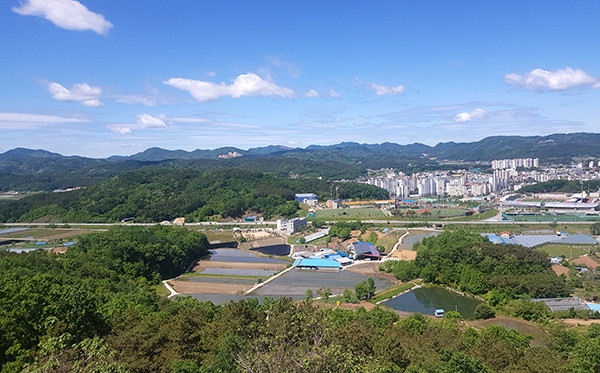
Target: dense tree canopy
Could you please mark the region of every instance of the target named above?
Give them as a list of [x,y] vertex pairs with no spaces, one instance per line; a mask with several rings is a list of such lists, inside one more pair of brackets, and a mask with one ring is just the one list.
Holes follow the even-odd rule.
[[[320,199],[328,198],[332,183],[322,180],[305,178],[291,179],[263,173],[234,169],[203,173],[188,169],[142,169],[121,174],[95,186],[67,193],[42,193],[19,200],[0,204],[0,222],[31,221],[49,216],[57,221],[78,222],[116,222],[123,218],[134,217],[141,222],[157,222],[183,216],[189,221],[203,221],[215,216],[221,218],[240,217],[247,211],[262,214],[267,217],[278,215],[290,217],[296,214],[299,205],[293,200],[296,193],[316,193]],[[339,198],[387,198],[387,191],[371,185],[352,183],[339,183]]]
[[495,245],[478,235],[459,230],[454,232],[445,232],[435,237],[427,237],[419,244],[414,245],[418,253],[415,262],[391,261],[383,263],[381,269],[394,274],[401,280],[406,281],[419,277],[428,282],[450,285],[456,285],[462,290],[474,294],[484,294],[492,290],[500,291],[514,295],[528,295],[532,297],[543,297],[566,296],[569,292],[564,280],[558,277],[551,271],[549,258],[545,253],[518,245]]

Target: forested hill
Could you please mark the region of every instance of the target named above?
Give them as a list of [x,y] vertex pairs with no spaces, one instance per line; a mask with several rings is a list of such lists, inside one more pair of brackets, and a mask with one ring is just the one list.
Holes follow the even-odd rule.
[[494,159],[529,157],[538,157],[542,162],[561,161],[571,161],[574,157],[595,159],[600,153],[600,134],[588,133],[576,133],[529,137],[513,136],[501,136],[489,137],[476,142],[462,143],[440,143],[433,147],[418,143],[403,145],[387,142],[380,144],[362,144],[350,142],[324,146],[312,145],[305,148],[292,148],[281,146],[269,146],[245,150],[231,147],[208,150],[199,149],[192,151],[152,148],[131,156],[116,156],[105,159],[95,159],[76,156],[64,156],[46,151],[17,148],[0,154],[0,191],[17,190],[49,190],[79,186],[91,186],[126,171],[147,168],[191,169],[203,172],[233,168],[272,173],[282,176],[320,177],[328,180],[353,179],[366,174],[369,169],[392,168],[408,173],[455,168],[452,164],[440,164],[441,160],[460,161],[490,161]]
[[[85,189],[64,193],[41,193],[16,201],[0,203],[0,222],[32,221],[40,219],[55,222],[116,222],[123,218],[134,217],[141,222],[158,222],[184,216],[189,222],[206,220],[212,217],[219,218],[240,217],[247,211],[263,215],[268,218],[275,216],[295,216],[299,206],[294,200],[295,193],[316,193],[321,200],[330,197],[332,183],[314,178],[285,178],[270,174],[237,169],[221,170],[204,173],[190,169],[173,169],[151,168],[127,172]],[[388,192],[375,186],[356,183],[337,183],[339,198],[356,198],[377,199],[388,198]]]

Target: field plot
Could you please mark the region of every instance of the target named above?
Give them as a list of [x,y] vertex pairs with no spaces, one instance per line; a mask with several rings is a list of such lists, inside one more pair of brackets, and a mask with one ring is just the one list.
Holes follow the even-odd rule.
[[[576,258],[587,253],[580,245],[575,245],[553,244],[549,244],[547,245],[543,245],[535,250],[543,251],[551,257],[561,256],[567,259],[571,259]],[[589,248],[594,248],[593,246]]]
[[204,300],[201,295],[204,294],[241,295],[257,283],[286,268],[289,263],[280,259],[260,256],[245,250],[224,248],[211,250],[209,257],[198,262],[191,272],[184,275],[175,280],[170,281],[170,285],[178,292],[182,294],[196,294],[198,299]]
[[383,217],[387,216],[380,210],[375,208],[346,208],[344,209],[322,209],[316,210],[316,217],[325,219],[330,218],[360,218]]
[[[311,289],[315,295],[318,290],[327,288],[331,289],[332,294],[342,294],[345,289],[354,289],[354,285],[368,279],[370,277],[347,270],[327,270],[321,269],[317,270],[295,269],[288,272],[264,286],[256,291],[256,295],[271,296],[291,296],[300,297],[304,295],[307,289]],[[392,286],[394,282],[378,278],[374,278],[376,286],[378,291]]]

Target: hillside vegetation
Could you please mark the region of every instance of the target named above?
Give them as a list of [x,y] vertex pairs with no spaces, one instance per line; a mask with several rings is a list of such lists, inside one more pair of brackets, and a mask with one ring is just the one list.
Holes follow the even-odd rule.
[[320,308],[308,300],[295,303],[289,298],[264,300],[248,299],[220,306],[186,297],[177,297],[172,300],[157,297],[154,288],[160,281],[183,271],[190,261],[206,254],[209,245],[204,234],[179,228],[155,226],[151,227],[118,227],[88,236],[61,255],[44,252],[21,254],[0,252],[0,365],[3,372],[163,372],[167,373],[236,372],[447,372],[594,372],[600,368],[600,328],[592,324],[584,334],[555,322],[547,325],[548,343],[543,346],[530,346],[531,337],[493,325],[477,330],[461,325],[459,315],[448,312],[446,319],[435,321],[418,314],[401,320],[394,312],[376,308],[370,311]]
[[[184,216],[189,221],[202,221],[212,218],[239,218],[247,211],[261,214],[268,218],[278,215],[289,217],[295,216],[300,207],[294,200],[295,193],[316,193],[321,200],[330,196],[332,182],[311,178],[289,179],[270,174],[234,169],[204,173],[188,169],[144,169],[124,173],[89,188],[66,193],[41,193],[19,200],[0,204],[0,222],[28,222],[47,217],[53,221],[76,222],[116,222],[123,218],[134,217],[141,222],[158,222]],[[339,198],[388,198],[387,191],[371,185],[352,183],[339,183]]]

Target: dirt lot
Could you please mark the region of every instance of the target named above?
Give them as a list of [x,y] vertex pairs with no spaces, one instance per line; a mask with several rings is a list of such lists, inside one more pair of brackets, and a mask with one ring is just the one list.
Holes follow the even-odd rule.
[[202,293],[207,294],[238,294],[247,291],[252,286],[244,285],[214,283],[180,281],[174,280],[169,282],[173,289],[179,293],[186,294]]
[[401,260],[415,260],[417,255],[417,252],[412,250],[396,250],[391,257],[398,258]]
[[562,274],[564,274],[568,276],[568,268],[561,265],[557,265],[555,264],[551,266],[552,270],[556,273],[557,276],[559,276]]
[[264,231],[246,231],[248,232],[243,232],[242,235],[248,240],[255,240],[267,238],[273,236],[273,233]]
[[600,323],[600,319],[590,319],[586,320],[580,319],[562,319],[562,321],[566,324],[570,326],[588,326],[595,323]]
[[278,245],[286,244],[286,240],[284,238],[280,237],[268,237],[270,238],[266,238],[245,242],[241,243],[239,247],[242,249],[246,249],[255,248],[263,246],[267,246]]
[[192,269],[192,273],[193,272],[201,273],[203,268],[221,268],[244,269],[273,270],[282,270],[286,268],[286,264],[270,263],[263,263],[241,262],[230,262],[208,261],[201,261]]
[[393,282],[396,284],[401,282],[393,275],[389,273],[383,272],[378,270],[378,268],[381,263],[376,262],[374,263],[362,263],[351,267],[347,269],[347,270],[364,275],[370,277],[379,277]]

